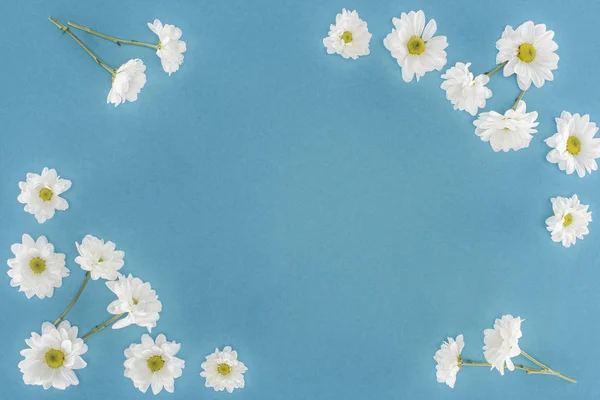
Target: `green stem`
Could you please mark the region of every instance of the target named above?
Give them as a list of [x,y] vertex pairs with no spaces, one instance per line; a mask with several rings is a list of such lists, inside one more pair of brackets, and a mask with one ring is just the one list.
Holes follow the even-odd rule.
[[72,22],[68,22],[68,25],[75,28],[109,41],[116,43],[118,45],[126,44],[139,46],[151,48],[155,49],[159,49],[158,45],[151,44],[134,40],[126,40],[120,39],[103,34],[86,27],[80,25]]
[[514,111],[517,108],[519,103],[523,98],[526,92],[525,90],[522,90],[520,94],[516,100],[512,108]]
[[492,70],[484,74],[487,75],[489,78],[505,66],[508,62],[509,61],[506,61],[498,65]]
[[122,317],[126,313],[122,313],[114,316],[100,325],[97,326],[89,332],[83,336],[82,337],[81,339],[85,341],[87,339],[98,332],[115,322]]
[[[514,364],[515,369],[525,371],[526,374],[530,374],[549,375],[558,377],[572,383],[576,383],[576,380],[563,375],[544,366],[536,360],[522,352],[523,355],[542,368],[543,369],[536,369],[520,364]],[[483,367],[491,367],[491,364],[484,362],[476,362],[465,360],[460,363],[460,367],[464,366]]]
[[[555,371],[538,361],[534,358],[525,352],[521,350],[521,354],[529,360],[543,369],[546,372],[542,372],[544,374],[552,375],[568,381],[572,383],[576,383],[576,380],[572,378],[566,376],[556,371]],[[541,372],[532,372],[530,373],[535,373],[539,374]]]
[[88,270],[85,276],[84,280],[78,290],[75,296],[71,302],[59,317],[55,320],[53,324],[56,326],[59,324],[71,309],[77,301],[88,282],[90,278],[91,274]]
[[100,65],[109,72],[110,72],[112,76],[115,76],[116,70],[110,67],[106,64],[96,55],[76,36],[72,33],[68,27],[62,24],[56,20],[52,17],[49,17],[49,20],[65,33],[66,33],[74,39],[93,59]]

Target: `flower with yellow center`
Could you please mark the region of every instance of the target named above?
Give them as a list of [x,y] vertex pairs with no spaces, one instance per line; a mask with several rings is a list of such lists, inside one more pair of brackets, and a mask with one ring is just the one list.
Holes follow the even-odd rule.
[[36,296],[41,299],[48,297],[53,297],[54,289],[61,287],[63,278],[69,276],[69,271],[66,267],[65,262],[65,254],[54,253],[54,247],[44,236],[40,236],[35,242],[31,236],[26,234],[22,236],[22,243],[12,244],[11,249],[15,257],[7,261],[9,267],[8,274],[12,279],[11,286],[17,287],[29,298]]
[[581,204],[576,194],[570,198],[558,197],[551,199],[554,215],[550,217],[546,220],[547,229],[551,234],[551,239],[555,242],[560,242],[565,248],[575,244],[577,239],[583,239],[585,234],[589,234],[588,225],[592,220],[591,212],[588,211],[589,206]]
[[445,90],[447,99],[454,105],[454,109],[465,110],[474,117],[477,113],[479,108],[483,108],[486,104],[486,100],[492,96],[492,91],[486,86],[490,79],[488,75],[482,73],[475,78],[469,68],[472,63],[467,63],[457,62],[454,66],[450,68],[441,76],[444,80],[440,87]]
[[555,53],[559,46],[553,40],[554,32],[546,29],[544,24],[535,25],[532,21],[527,21],[515,30],[511,26],[506,27],[500,39],[495,43],[498,53],[495,61],[499,64],[505,64],[503,72],[505,77],[516,73],[518,83],[521,90],[528,90],[532,83],[539,88],[547,81],[553,81],[553,72],[558,66],[559,56]]
[[242,389],[246,384],[244,380],[244,373],[248,370],[242,361],[238,361],[238,356],[236,351],[232,350],[230,346],[226,346],[223,350],[215,349],[215,353],[206,356],[206,360],[201,366],[203,370],[200,374],[201,377],[206,378],[205,387],[211,387],[217,391],[227,390],[230,394],[235,389]]
[[119,270],[124,266],[124,252],[116,249],[116,244],[110,241],[105,241],[91,235],[86,235],[81,244],[75,243],[79,254],[74,261],[80,265],[83,270],[90,272],[91,279],[95,280],[100,279],[113,280],[117,279],[119,275]]
[[355,59],[370,54],[369,46],[372,35],[369,33],[367,23],[361,19],[356,11],[350,11],[343,9],[341,13],[336,16],[336,23],[331,25],[328,36],[323,39],[323,44],[326,49],[328,54],[338,54],[347,59],[350,58]]
[[17,199],[21,203],[25,204],[24,209],[28,213],[33,214],[39,223],[43,223],[47,220],[53,218],[56,210],[66,210],[69,206],[66,200],[59,196],[71,187],[71,181],[59,178],[55,169],[44,168],[40,175],[33,173],[27,174],[25,182],[19,182],[19,187],[21,191]]
[[447,61],[445,49],[448,45],[446,36],[434,36],[438,26],[433,18],[426,25],[424,12],[420,10],[401,14],[401,18],[393,18],[392,22],[395,28],[384,40],[384,44],[391,54],[397,61],[402,70],[402,77],[405,82],[411,82],[415,76],[417,81],[428,72],[442,69]]
[[546,159],[551,163],[558,164],[559,169],[564,171],[568,174],[572,174],[576,171],[578,176],[582,178],[586,175],[598,169],[596,159],[600,157],[600,138],[595,138],[598,128],[595,123],[591,122],[589,115],[572,114],[563,110],[561,117],[556,119],[557,129],[558,132],[551,137],[545,140],[546,144],[553,149],[547,154]]
[[120,319],[113,325],[113,329],[118,329],[123,328],[132,324],[147,328],[149,332],[155,327],[162,311],[162,304],[156,293],[151,287],[150,283],[145,282],[130,275],[126,277],[122,275],[115,281],[106,282],[107,287],[117,296],[116,300],[109,304],[107,308],[108,312],[115,315],[126,314],[126,317]]

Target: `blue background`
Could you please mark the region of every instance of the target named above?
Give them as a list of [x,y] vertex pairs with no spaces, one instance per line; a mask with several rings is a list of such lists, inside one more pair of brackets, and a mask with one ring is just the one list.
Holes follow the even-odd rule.
[[[590,235],[569,250],[551,241],[544,222],[551,213],[550,197],[578,194],[594,213],[600,212],[600,172],[583,178],[568,176],[544,160],[549,149],[542,141],[555,132],[554,118],[564,109],[600,118],[597,24],[600,3],[581,0],[522,1],[364,0],[97,1],[3,0],[2,95],[0,99],[0,258],[11,258],[10,248],[23,234],[44,235],[66,256],[72,273],[52,299],[29,299],[10,286],[6,275],[0,289],[0,381],[5,399],[146,399],[123,374],[124,349],[145,331],[138,327],[100,333],[89,340],[88,367],[78,372],[81,384],[64,392],[23,385],[17,365],[25,338],[58,315],[72,298],[84,275],[74,262],[76,242],[88,233],[113,241],[126,253],[124,270],[152,283],[165,307],[155,331],[183,344],[180,355],[188,363],[173,395],[163,392],[159,398],[188,399],[489,399],[591,399],[600,396],[597,372],[600,295],[600,228],[592,221]],[[529,109],[539,111],[539,131],[527,150],[497,154],[474,134],[471,115],[453,110],[440,87],[440,71],[427,74],[419,83],[403,83],[399,67],[381,43],[397,15],[422,8],[448,38],[448,67],[458,61],[471,61],[477,74],[495,67],[495,43],[507,23],[515,27],[529,19],[555,30],[561,58],[555,80],[525,96]],[[118,46],[83,33],[78,35],[110,65],[117,66],[130,58],[143,57],[149,79],[137,102],[113,108],[105,103],[111,77],[46,19],[50,14],[63,22],[70,20],[121,37],[155,42],[145,23],[157,18],[182,28],[188,48],[182,68],[169,78],[151,49]],[[454,390],[436,382],[433,355],[447,336],[466,335],[465,358],[482,360],[483,331],[505,312],[524,318],[522,348],[552,367],[579,380],[576,386],[552,377],[527,376],[518,371],[504,376],[482,369],[461,370]],[[16,201],[20,179],[47,166],[74,183],[65,196],[71,208],[41,226]],[[327,55],[321,41],[341,8],[357,9],[372,33],[371,55],[355,61]],[[199,375],[205,354],[231,344],[249,368],[245,388],[230,395],[207,389]],[[100,280],[91,283],[68,318],[85,332],[108,317],[105,309],[113,296]],[[489,86],[495,92],[487,108],[504,112],[519,94],[515,79],[495,75]]]

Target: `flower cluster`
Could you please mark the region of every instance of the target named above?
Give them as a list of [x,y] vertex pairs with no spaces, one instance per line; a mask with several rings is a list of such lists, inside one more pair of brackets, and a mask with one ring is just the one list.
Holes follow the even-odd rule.
[[[522,350],[519,345],[519,341],[522,336],[521,327],[523,320],[519,317],[514,317],[510,315],[504,315],[500,319],[496,319],[493,328],[484,330],[484,344],[483,349],[486,362],[476,362],[463,359],[461,354],[464,347],[464,340],[463,335],[458,335],[455,339],[449,338],[433,356],[436,363],[436,375],[438,383],[444,383],[454,389],[458,372],[465,366],[489,367],[491,371],[497,369],[503,376],[505,372],[505,368],[512,372],[516,369],[524,371],[528,374],[539,374],[555,376],[573,383],[577,382],[544,365]],[[520,354],[536,365],[536,368],[514,363],[512,359]]]
[[[114,104],[115,107],[123,103],[136,101],[140,92],[145,85],[147,78],[145,73],[146,67],[142,59],[131,59],[117,68],[112,68],[105,63],[96,55],[65,25],[50,17],[50,21],[70,36],[99,64],[112,75],[112,85],[107,97],[107,103]],[[163,25],[160,20],[156,19],[151,23],[147,24],[148,28],[158,37],[158,43],[148,43],[132,40],[124,40],[102,34],[91,29],[68,21],[69,26],[113,42],[119,45],[126,44],[146,47],[156,50],[156,54],[160,59],[163,70],[170,75],[178,70],[184,59],[183,53],[187,50],[186,43],[181,40],[182,30],[170,24]]]

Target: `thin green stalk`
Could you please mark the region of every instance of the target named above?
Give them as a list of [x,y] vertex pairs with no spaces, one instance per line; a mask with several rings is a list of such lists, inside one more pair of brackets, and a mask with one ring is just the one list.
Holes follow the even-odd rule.
[[489,78],[505,66],[508,62],[509,61],[506,61],[498,65],[492,70],[484,74],[487,75]]
[[523,98],[526,92],[525,90],[522,90],[520,94],[516,100],[512,108],[514,111],[517,108],[519,103]]
[[68,25],[75,28],[104,39],[115,43],[118,45],[126,44],[139,46],[151,48],[155,49],[159,49],[159,45],[151,44],[134,40],[128,40],[120,39],[103,34],[91,29],[69,21]]
[[88,271],[86,274],[83,282],[79,288],[75,296],[71,302],[59,317],[55,320],[53,324],[56,326],[59,324],[71,309],[77,301],[89,280],[91,275],[92,274]]
[[[520,364],[514,364],[515,369],[525,371],[526,374],[539,375],[546,375],[555,376],[565,380],[572,383],[576,383],[576,380],[573,379],[551,369],[545,366],[526,353],[522,352],[524,356],[537,365],[541,367],[541,369],[536,369]],[[465,360],[460,363],[460,367],[464,366],[483,367],[491,367],[491,364],[484,362],[474,362],[469,360]]]
[[84,44],[77,36],[72,33],[68,27],[62,24],[56,20],[52,17],[49,17],[49,20],[65,33],[66,33],[74,39],[93,59],[113,76],[116,74],[116,69],[112,68],[105,63]]
[[82,337],[81,339],[85,341],[87,339],[98,332],[109,326],[115,322],[122,317],[126,313],[122,313],[114,316],[100,325],[97,326],[89,332],[83,336]]

